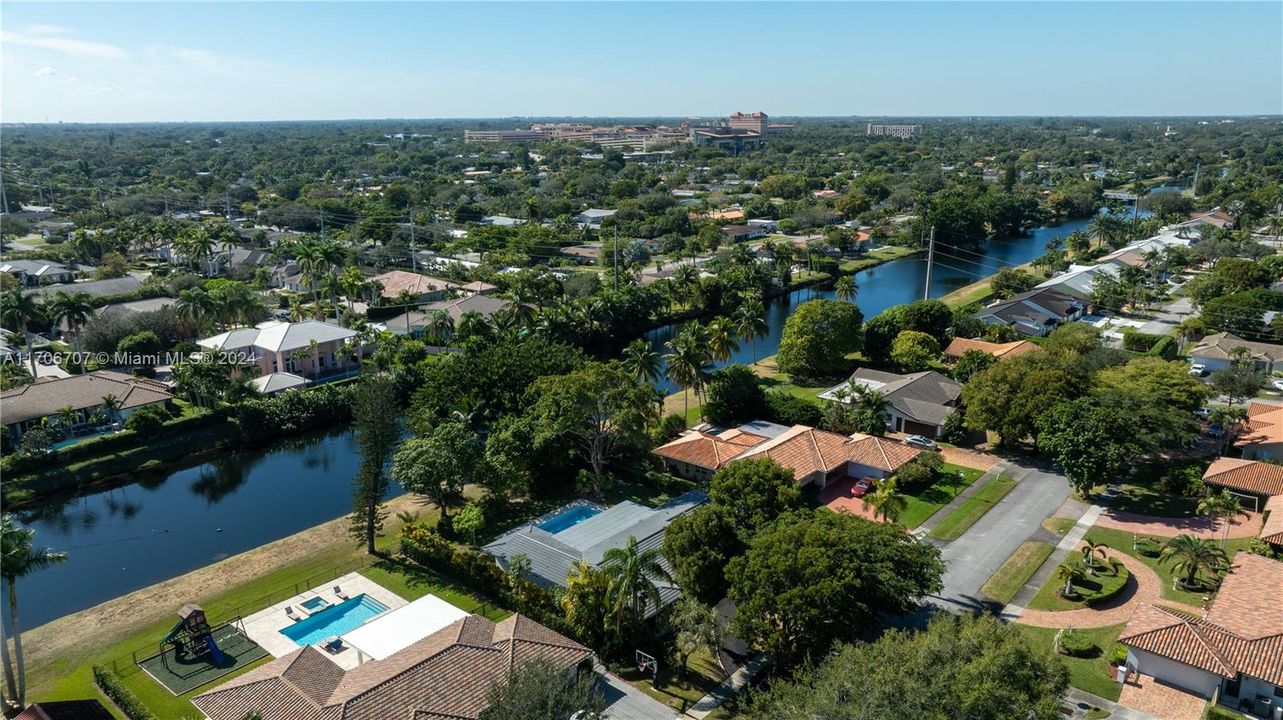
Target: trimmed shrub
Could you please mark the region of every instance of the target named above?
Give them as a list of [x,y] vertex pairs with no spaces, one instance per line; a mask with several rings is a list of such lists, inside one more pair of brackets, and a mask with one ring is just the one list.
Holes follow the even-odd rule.
[[1102,650],[1093,643],[1087,635],[1075,631],[1071,629],[1063,632],[1060,637],[1058,645],[1059,652],[1076,658],[1089,658],[1098,656]]
[[124,424],[127,429],[139,433],[152,433],[164,426],[165,422],[173,418],[173,414],[164,404],[155,404],[142,407],[126,418]]
[[244,401],[233,409],[232,420],[239,428],[243,440],[248,443],[258,442],[272,438],[321,427],[340,425],[350,421],[352,392],[355,385],[332,383],[302,391],[282,393],[278,395]]
[[1143,537],[1136,540],[1135,547],[1138,553],[1146,557],[1158,557],[1161,553],[1162,547],[1159,543],[1152,539],[1147,537]]
[[94,665],[92,669],[94,684],[131,720],[154,720],[155,716],[151,712],[120,680],[114,673],[99,665]]
[[1147,355],[1158,357],[1167,360],[1173,360],[1177,359],[1178,349],[1175,338],[1168,336],[1162,336],[1148,351]]
[[822,414],[820,408],[817,404],[779,390],[773,390],[766,393],[767,419],[773,422],[789,426],[799,424],[815,426],[820,424]]

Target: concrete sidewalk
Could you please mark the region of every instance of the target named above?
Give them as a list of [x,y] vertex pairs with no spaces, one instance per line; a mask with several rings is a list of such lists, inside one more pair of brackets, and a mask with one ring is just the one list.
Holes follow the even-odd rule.
[[1053,551],[1025,585],[1020,590],[1009,604],[1004,607],[999,616],[1002,620],[1010,622],[1019,617],[1026,606],[1069,554],[1074,551],[1078,544],[1094,524],[1104,508],[1093,504],[1078,520],[1074,526],[1060,541]]
[[1159,718],[1078,689],[1070,687],[1062,698],[1075,706],[1074,718],[1083,718],[1091,707],[1098,707],[1110,712],[1110,720],[1164,720]]
[[987,483],[1010,469],[1010,465],[1005,461],[1000,461],[982,474],[978,479],[956,496],[915,529],[912,534],[920,539],[925,537],[948,516],[951,512],[976,493]]
[[685,715],[697,720],[701,720],[719,707],[726,700],[740,692],[756,675],[768,661],[767,655],[759,654],[750,659],[745,665],[734,672],[714,690],[699,700],[686,711]]

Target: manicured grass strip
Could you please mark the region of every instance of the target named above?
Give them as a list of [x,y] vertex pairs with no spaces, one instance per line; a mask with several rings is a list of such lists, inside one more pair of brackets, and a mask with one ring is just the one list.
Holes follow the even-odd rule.
[[991,480],[954,510],[931,532],[929,536],[942,540],[950,541],[958,538],[1013,489],[1017,481],[1003,474]]
[[910,529],[916,528],[933,515],[964,490],[969,487],[983,474],[981,471],[952,464],[946,463],[941,468],[940,474],[935,482],[919,489],[903,489],[907,505],[899,520],[901,524]]
[[1078,521],[1072,518],[1052,517],[1043,521],[1042,526],[1045,529],[1057,535],[1062,536],[1066,535],[1076,524]]
[[1051,544],[1039,541],[1030,541],[1022,544],[1017,550],[982,586],[981,591],[994,600],[1005,604],[1009,603],[1055,549]]
[[1069,670],[1070,684],[1079,689],[1114,701],[1118,699],[1121,692],[1121,685],[1113,681],[1109,664],[1109,656],[1124,625],[1117,625],[1100,628],[1075,630],[1080,634],[1087,636],[1100,650],[1100,654],[1092,658],[1076,658],[1056,653],[1053,647],[1053,642],[1058,630],[1054,628],[1041,628],[1016,623],[1011,625],[1024,636],[1027,643],[1036,652],[1054,655],[1062,659]]

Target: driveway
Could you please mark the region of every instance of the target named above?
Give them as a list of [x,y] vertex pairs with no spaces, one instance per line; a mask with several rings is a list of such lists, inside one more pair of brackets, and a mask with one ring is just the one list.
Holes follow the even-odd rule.
[[674,720],[679,716],[676,711],[659,702],[615,675],[599,667],[597,674],[597,688],[602,692],[606,705],[604,716],[610,720]]
[[1063,476],[1039,467],[1014,465],[1006,472],[1019,481],[1003,500],[991,509],[960,537],[942,546],[942,556],[948,566],[943,579],[944,588],[940,594],[932,597],[932,602],[941,607],[952,610],[1001,610],[983,599],[978,591],[988,579],[1016,550],[1025,541],[1042,530],[1041,523],[1057,511],[1069,495],[1069,484]]

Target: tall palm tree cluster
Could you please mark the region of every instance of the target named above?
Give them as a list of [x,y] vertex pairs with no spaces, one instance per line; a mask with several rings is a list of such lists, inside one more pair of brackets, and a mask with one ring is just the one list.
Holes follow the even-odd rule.
[[88,293],[59,291],[51,298],[43,301],[38,295],[25,293],[20,287],[14,287],[5,291],[0,297],[0,321],[5,326],[23,334],[32,378],[36,376],[36,361],[31,349],[36,333],[31,329],[49,326],[67,327],[78,350],[81,346],[83,328],[93,316],[94,310],[91,297]]
[[224,280],[215,280],[202,287],[195,287],[180,291],[177,306],[178,311],[193,322],[201,335],[216,329],[220,331],[240,325],[252,325],[262,320],[267,315],[267,309],[260,295],[244,282]]
[[[720,316],[703,325],[696,322],[687,323],[677,330],[665,345],[667,352],[661,356],[643,339],[636,340],[625,350],[624,359],[639,380],[654,382],[658,380],[666,363],[666,377],[683,390],[684,415],[689,414],[689,391],[694,390],[698,399],[704,390],[714,363],[725,364],[741,349],[740,340],[745,338],[755,345],[756,339],[765,335],[768,327],[764,317],[764,308],[760,300],[752,299],[743,303],[738,311],[731,317]],[[752,362],[757,363],[755,347]]]
[[629,537],[624,547],[607,550],[599,568],[582,561],[572,567],[568,575],[568,588],[562,599],[562,607],[571,626],[596,647],[611,647],[622,641],[626,626],[636,632],[649,608],[660,607],[660,584],[672,585],[673,580],[662,564],[662,554],[659,548],[641,550],[635,537]]

